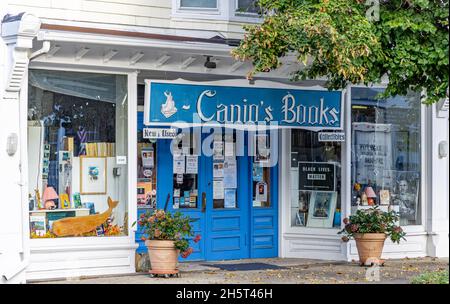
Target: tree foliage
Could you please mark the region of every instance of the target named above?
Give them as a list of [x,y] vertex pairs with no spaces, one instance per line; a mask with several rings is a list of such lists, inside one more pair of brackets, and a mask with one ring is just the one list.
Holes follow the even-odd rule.
[[[389,76],[389,83],[384,96],[405,95],[408,90],[420,91],[425,88],[427,95],[425,103],[433,103],[446,96],[446,91],[448,87],[449,45],[448,1],[440,0],[270,0],[259,0],[264,16],[263,23],[245,27],[246,33],[239,47],[232,52],[237,60],[252,60],[254,68],[247,77],[251,78],[256,72],[267,72],[280,66],[282,57],[294,53],[300,65],[292,80],[309,79],[326,77],[328,89],[342,89],[349,83],[361,84],[377,83],[385,76]],[[379,3],[378,11],[375,3]]]

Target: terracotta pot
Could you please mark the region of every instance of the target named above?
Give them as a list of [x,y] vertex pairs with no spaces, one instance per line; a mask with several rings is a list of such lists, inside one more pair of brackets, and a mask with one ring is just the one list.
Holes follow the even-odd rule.
[[155,274],[174,274],[178,273],[177,265],[178,263],[179,250],[175,249],[174,241],[166,240],[147,240],[145,243],[148,249],[151,267],[150,273]]
[[386,234],[382,233],[367,233],[365,234],[355,234],[354,237],[356,244],[360,261],[360,265],[366,265],[366,262],[372,261],[372,263],[380,261],[384,244],[386,238]]

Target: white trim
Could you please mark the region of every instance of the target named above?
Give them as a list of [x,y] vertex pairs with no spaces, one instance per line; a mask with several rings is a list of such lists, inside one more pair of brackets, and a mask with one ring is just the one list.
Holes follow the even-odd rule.
[[278,176],[279,176],[278,183],[278,247],[279,257],[286,257],[286,252],[284,244],[285,242],[283,237],[286,231],[285,226],[285,222],[289,219],[289,215],[284,214],[286,209],[285,205],[290,203],[289,191],[285,190],[290,187],[289,186],[288,174],[283,173],[289,171],[288,163],[290,160],[289,156],[291,131],[290,129],[281,129],[281,139],[279,142],[279,154],[280,162]]
[[128,171],[128,229],[129,235],[131,234],[134,242],[135,238],[134,233],[137,229],[137,225],[133,228],[133,223],[137,221],[137,192],[133,189],[137,189],[137,92],[138,86],[137,82],[138,72],[130,72],[127,77],[128,99],[128,147],[127,151],[128,165],[127,167]]
[[[346,139],[345,143],[341,147],[343,148],[342,153],[342,178],[343,184],[341,184],[342,197],[341,208],[344,206],[344,212],[341,213],[341,228],[343,228],[343,224],[342,220],[347,217],[351,216],[351,187],[352,183],[351,178],[351,159],[352,161],[351,153],[352,147],[351,110],[352,92],[352,88],[349,84],[348,87],[345,106],[345,128],[344,130]],[[346,256],[349,257],[351,248],[349,243],[342,242],[342,249]]]

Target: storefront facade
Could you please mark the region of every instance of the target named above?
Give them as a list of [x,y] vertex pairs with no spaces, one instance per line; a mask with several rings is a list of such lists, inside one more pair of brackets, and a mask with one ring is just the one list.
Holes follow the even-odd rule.
[[[286,70],[262,75],[251,85],[244,77],[249,67],[248,63],[234,62],[229,53],[232,48],[225,41],[147,34],[140,37],[121,31],[98,32],[94,29],[45,25],[33,16],[25,15],[2,23],[5,56],[2,94],[2,137],[8,138],[12,132],[18,135],[18,153],[2,156],[1,164],[13,173],[20,164],[17,180],[22,180],[22,186],[9,184],[10,175],[2,174],[2,190],[17,188],[12,196],[20,207],[12,213],[21,224],[4,221],[11,229],[8,248],[0,247],[10,266],[2,266],[3,281],[19,281],[135,272],[144,251],[139,228],[133,224],[140,214],[156,207],[184,213],[196,219],[195,231],[203,236],[188,260],[215,260],[272,257],[291,257],[350,261],[358,256],[353,242],[343,243],[337,233],[344,217],[372,203],[400,212],[402,226],[407,233],[407,241],[397,245],[386,242],[384,257],[392,258],[448,255],[448,113],[444,104],[429,106],[422,105],[418,94],[381,100],[375,98],[384,85],[370,87],[350,86],[344,91],[327,92],[322,81],[289,82]],[[95,230],[59,229],[52,224],[60,219],[105,214],[107,222],[93,223]],[[211,56],[218,67],[210,69],[204,67],[205,55]],[[206,102],[199,106],[200,95]]]

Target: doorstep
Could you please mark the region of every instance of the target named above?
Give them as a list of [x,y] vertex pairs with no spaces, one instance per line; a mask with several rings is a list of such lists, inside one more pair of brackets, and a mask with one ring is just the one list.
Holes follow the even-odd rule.
[[345,261],[328,261],[311,259],[293,258],[260,258],[256,259],[244,259],[236,260],[214,261],[195,261],[183,262],[179,263],[179,267],[180,272],[191,272],[214,271],[224,271],[219,268],[214,266],[237,264],[251,264],[249,263],[267,264],[268,266],[283,267],[287,268],[297,266],[308,266],[315,265],[313,266],[330,265],[338,265],[349,264]]

